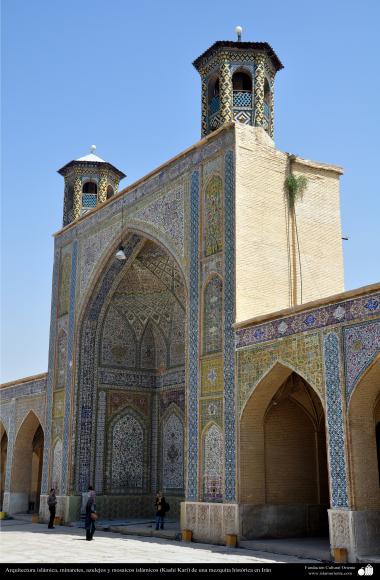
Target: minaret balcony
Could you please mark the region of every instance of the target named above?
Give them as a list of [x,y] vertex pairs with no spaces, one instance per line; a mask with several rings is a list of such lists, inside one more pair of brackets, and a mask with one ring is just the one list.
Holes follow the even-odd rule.
[[252,108],[252,92],[248,90],[234,90],[233,93],[233,107],[236,108]]

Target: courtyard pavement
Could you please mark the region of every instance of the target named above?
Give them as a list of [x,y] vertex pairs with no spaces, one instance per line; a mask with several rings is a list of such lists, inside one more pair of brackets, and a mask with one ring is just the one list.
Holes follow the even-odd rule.
[[72,527],[58,526],[52,530],[48,530],[46,524],[32,524],[15,520],[1,521],[0,544],[1,548],[0,559],[2,563],[159,563],[230,563],[275,563],[279,562],[296,563],[318,562],[316,560],[304,559],[289,556],[197,543],[187,543],[159,538],[133,536],[97,530],[93,542],[86,542],[85,537],[85,530]]

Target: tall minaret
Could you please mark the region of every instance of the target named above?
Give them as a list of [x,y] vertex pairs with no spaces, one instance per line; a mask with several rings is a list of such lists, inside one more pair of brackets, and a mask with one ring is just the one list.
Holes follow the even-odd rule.
[[200,74],[202,83],[202,138],[226,123],[234,120],[249,125],[263,127],[268,134],[273,138],[274,128],[274,81],[276,73],[284,67],[269,44],[260,42],[241,42],[242,28],[236,26],[237,41],[217,41],[192,63]]
[[95,154],[96,146],[92,145],[90,149],[90,154],[70,162],[57,171],[65,178],[64,208],[63,211],[63,227],[67,225],[92,209],[105,201],[117,193],[120,180],[124,178],[125,174],[109,163],[100,158]]

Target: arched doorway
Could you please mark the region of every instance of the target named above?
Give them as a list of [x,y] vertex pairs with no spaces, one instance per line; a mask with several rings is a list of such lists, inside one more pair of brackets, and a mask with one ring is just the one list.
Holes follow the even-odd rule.
[[5,481],[7,460],[7,455],[8,439],[6,431],[2,423],[0,421],[0,431],[1,453],[1,466],[0,489],[0,509],[2,512],[3,506],[3,502],[5,485]]
[[324,412],[320,398],[306,380],[278,362],[256,387],[242,412],[240,426],[240,477],[239,500],[242,505],[242,534],[245,539],[262,538],[275,538],[328,535],[327,509],[329,504],[328,479]]
[[361,379],[357,385],[352,395],[349,406],[350,467],[352,478],[353,506],[355,510],[380,510],[380,452],[379,448],[380,400],[380,355],[378,355]]
[[31,411],[24,420],[17,433],[13,450],[13,461],[11,479],[11,513],[34,513],[38,512],[39,502],[41,487],[41,478],[43,458],[44,434],[37,416]]
[[[165,484],[166,492],[171,494],[171,515],[175,515],[184,496],[184,442],[182,417],[184,413],[185,395],[185,356],[186,290],[183,275],[175,260],[168,251],[156,243],[133,234],[123,243],[127,260],[120,264],[113,254],[109,263],[94,289],[82,321],[79,340],[79,384],[77,406],[78,415],[74,483],[77,493],[84,492],[89,484],[95,485],[98,496],[97,505],[107,517],[151,514],[151,496]],[[178,420],[173,420],[167,425],[169,406],[178,409]]]

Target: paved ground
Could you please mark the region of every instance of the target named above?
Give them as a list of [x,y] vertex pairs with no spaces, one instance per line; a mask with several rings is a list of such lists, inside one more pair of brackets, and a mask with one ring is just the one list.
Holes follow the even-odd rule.
[[1,550],[0,561],[6,563],[144,563],[250,563],[299,562],[306,563],[315,561],[288,556],[196,543],[187,544],[182,542],[157,538],[148,538],[129,536],[103,531],[97,531],[93,542],[86,542],[84,529],[60,526],[48,531],[46,525],[25,523],[15,520],[1,521]]

